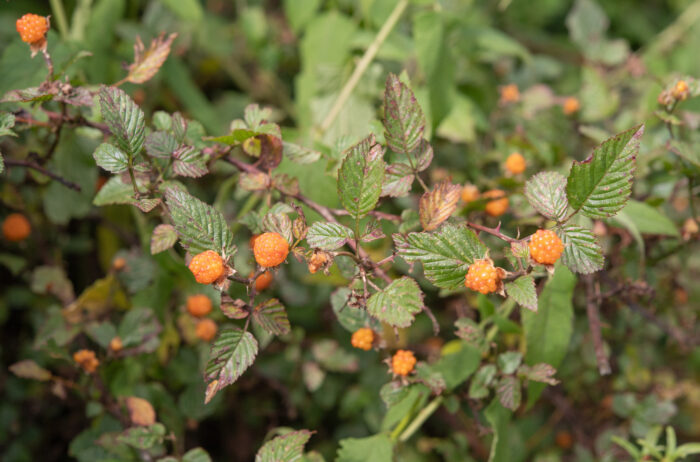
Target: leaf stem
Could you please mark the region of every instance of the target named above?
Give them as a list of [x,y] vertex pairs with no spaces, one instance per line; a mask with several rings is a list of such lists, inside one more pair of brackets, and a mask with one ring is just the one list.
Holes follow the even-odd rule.
[[50,0],[51,9],[56,20],[58,30],[61,36],[62,40],[66,39],[68,31],[68,24],[65,11],[62,0]]
[[401,434],[398,439],[401,443],[407,441],[438,408],[443,403],[443,396],[437,396],[425,407],[421,411],[413,420],[409,426]]
[[319,129],[319,134],[325,133],[336,119],[345,104],[364,73],[374,58],[391,31],[394,27],[408,5],[408,0],[399,0],[391,13],[382,26],[374,40],[369,46],[355,68],[352,74],[342,89],[330,110],[322,122]]

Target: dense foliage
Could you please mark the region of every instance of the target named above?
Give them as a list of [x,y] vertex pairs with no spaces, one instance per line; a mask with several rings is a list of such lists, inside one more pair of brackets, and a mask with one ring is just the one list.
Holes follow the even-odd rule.
[[199,462],[213,460],[384,462],[693,460],[700,450],[700,288],[698,195],[700,191],[700,0],[650,2],[381,0],[348,1],[53,0],[4,2],[0,15],[0,328],[0,453],[5,461],[43,460]]

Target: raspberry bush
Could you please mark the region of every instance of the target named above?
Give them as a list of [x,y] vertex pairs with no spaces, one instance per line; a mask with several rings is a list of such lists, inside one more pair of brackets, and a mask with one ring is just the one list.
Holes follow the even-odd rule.
[[114,0],[27,2],[3,3],[0,33],[0,282],[0,391],[0,452],[3,460],[341,462],[694,460],[700,450],[700,381],[698,209],[700,84],[698,2],[469,2],[374,0],[358,2]]

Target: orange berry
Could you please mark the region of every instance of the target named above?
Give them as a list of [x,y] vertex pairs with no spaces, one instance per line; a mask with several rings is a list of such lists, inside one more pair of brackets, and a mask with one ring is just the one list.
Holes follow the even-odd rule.
[[45,36],[49,28],[48,18],[34,14],[28,13],[16,20],[16,29],[23,41],[29,44],[35,44],[45,39]]
[[563,110],[564,114],[568,115],[572,115],[580,110],[580,103],[578,99],[574,97],[569,97],[564,100],[563,106]]
[[279,234],[274,232],[267,232],[255,238],[253,250],[256,262],[263,267],[274,267],[280,265],[286,258],[289,252],[289,245],[285,238]]
[[529,244],[530,255],[535,262],[542,264],[552,265],[559,259],[564,249],[564,245],[559,237],[553,231],[540,229],[535,232],[531,237]]
[[[271,271],[265,271],[259,275],[256,279],[254,284],[256,292],[260,292],[264,290],[270,286],[273,281],[273,275]],[[254,276],[254,272],[251,272],[249,276],[250,277]]]
[[514,103],[518,102],[520,99],[520,94],[517,85],[513,84],[502,86],[500,88],[500,100],[501,104]]
[[206,315],[211,312],[212,308],[212,304],[211,299],[207,296],[203,294],[195,294],[197,295],[192,295],[187,298],[186,305],[188,312],[192,315],[196,317],[202,317]]
[[252,250],[254,247],[255,240],[261,235],[259,234],[253,234],[250,239],[249,241],[249,245]]
[[369,328],[365,327],[359,329],[352,334],[351,341],[352,346],[359,349],[367,351],[371,349],[374,342],[375,335],[373,330]]
[[31,225],[25,216],[19,213],[12,213],[5,218],[2,227],[3,234],[6,240],[13,242],[18,242],[27,238],[31,231]]
[[461,192],[461,199],[466,203],[472,202],[478,199],[480,195],[478,188],[474,185],[470,184],[465,184]]
[[391,363],[391,367],[393,374],[405,377],[413,371],[417,361],[415,357],[413,352],[408,350],[398,350],[392,358]]
[[189,269],[194,274],[196,282],[203,284],[210,284],[218,280],[224,273],[224,263],[222,257],[216,252],[212,250],[208,250],[193,257],[189,265]]
[[94,373],[99,365],[99,361],[96,357],[94,351],[86,349],[81,349],[73,354],[73,360],[77,363],[89,374]]
[[197,324],[195,329],[195,333],[197,337],[204,341],[209,342],[214,338],[216,334],[218,329],[216,323],[212,320],[208,318],[205,318],[200,320]]
[[111,339],[109,346],[110,349],[115,352],[122,350],[123,346],[122,339],[118,336],[116,336]]
[[567,431],[564,430],[557,432],[555,438],[556,444],[561,448],[566,450],[571,448],[573,444],[573,440],[572,435]]
[[483,195],[483,198],[490,199],[485,206],[485,211],[488,215],[496,217],[503,215],[507,211],[509,204],[509,199],[505,196],[505,192],[501,190],[496,189],[485,192]]
[[486,258],[475,261],[471,264],[465,277],[465,287],[483,294],[486,294],[498,291],[501,285],[501,280],[504,274],[502,269],[495,267],[490,259]]
[[506,159],[505,166],[506,170],[512,174],[516,175],[524,172],[526,168],[526,161],[524,157],[518,152],[514,152]]
[[672,94],[675,99],[681,101],[687,99],[690,94],[689,85],[683,80],[679,80],[674,87],[672,91]]
[[115,258],[112,264],[112,268],[116,271],[120,271],[124,269],[125,268],[127,263],[125,258],[123,257],[118,257],[116,258]]

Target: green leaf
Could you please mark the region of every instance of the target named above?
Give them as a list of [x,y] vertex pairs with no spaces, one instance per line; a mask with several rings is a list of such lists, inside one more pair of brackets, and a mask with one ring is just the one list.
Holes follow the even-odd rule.
[[289,142],[283,142],[283,154],[291,161],[298,164],[309,164],[317,161],[321,156],[320,152]]
[[537,312],[537,295],[535,287],[535,282],[532,276],[528,275],[524,275],[511,282],[508,282],[505,286],[507,295],[520,305],[528,309]]
[[391,405],[387,405],[388,409],[381,423],[381,430],[385,431],[395,427],[400,422],[424,406],[430,391],[426,387],[412,385],[414,386],[400,387],[407,392],[400,394],[395,391],[395,396],[389,399],[393,401]]
[[396,163],[386,166],[384,181],[381,194],[382,196],[401,197],[407,195],[410,191],[415,177],[412,168],[408,165],[404,163]]
[[200,3],[198,0],[161,0],[162,3],[183,20],[192,23],[197,23],[201,21],[204,15],[204,12]]
[[116,204],[132,204],[134,201],[134,191],[131,184],[124,183],[120,175],[117,175],[110,178],[102,187],[93,200],[93,204],[97,206],[102,206]]
[[[521,313],[527,346],[525,358],[527,365],[546,363],[557,369],[566,355],[573,330],[573,308],[572,301],[574,289],[576,285],[576,278],[565,266],[557,265],[553,276],[549,281],[540,295],[537,312],[524,311]],[[544,384],[530,383],[528,387],[528,405],[532,405],[537,399],[544,388]]]
[[255,338],[250,332],[246,332],[236,327],[229,327],[222,330],[219,336],[212,346],[206,368],[204,378],[208,383],[205,399],[205,404],[209,402],[220,390],[233,383],[241,376],[246,369],[252,365],[258,352],[258,344]]
[[475,260],[485,257],[487,249],[474,232],[466,227],[447,223],[433,233],[423,232],[419,233],[415,232],[406,235],[394,234],[393,238],[400,256],[410,263],[418,261],[422,263],[426,278],[438,287],[453,290],[462,288],[469,265]]
[[148,426],[141,426],[133,427],[128,429],[118,436],[118,441],[122,443],[127,444],[136,448],[144,450],[149,449],[155,445],[162,442],[166,433],[165,427],[160,423],[155,423],[154,425]]
[[154,229],[151,237],[150,246],[150,250],[152,255],[162,252],[172,247],[177,242],[177,233],[174,227],[169,224],[159,224]]
[[479,349],[462,340],[453,340],[445,345],[442,350],[440,359],[433,366],[433,370],[441,374],[444,378],[447,390],[453,390],[467,380],[478,368],[481,360],[481,353]]
[[[0,136],[18,136],[12,129],[15,124],[15,115],[7,112],[0,112]],[[0,168],[0,172],[2,171]]]
[[141,346],[148,341],[157,337],[161,329],[160,324],[157,319],[154,312],[148,308],[132,308],[124,317],[121,322],[117,331],[125,347],[130,347]]
[[420,312],[423,307],[423,294],[415,280],[409,277],[404,276],[394,281],[381,291],[375,293],[367,300],[367,310],[374,317],[381,321],[395,327],[407,327],[411,325],[414,319],[414,315]]
[[99,91],[99,98],[103,117],[112,134],[116,137],[118,147],[125,153],[130,156],[135,156],[139,153],[145,142],[145,128],[144,113],[124,91],[115,87],[102,86]]
[[253,319],[264,329],[269,333],[277,336],[284,335],[290,332],[290,323],[284,307],[280,301],[276,299],[269,299],[254,308],[252,315]]
[[1,152],[0,153],[0,173],[4,173],[3,172],[5,168],[4,159]]
[[485,419],[492,425],[494,435],[492,440],[490,453],[488,462],[504,462],[514,460],[518,457],[514,454],[517,450],[511,447],[508,440],[510,425],[509,425],[512,415],[511,411],[504,407],[501,403],[497,396],[491,402],[484,412]]
[[126,154],[111,144],[107,143],[101,143],[94,152],[93,156],[98,166],[112,173],[118,173],[124,171],[128,168],[128,158]]
[[230,145],[238,145],[242,143],[246,140],[254,137],[261,133],[253,130],[239,128],[233,130],[229,135],[225,135],[216,137],[205,138],[209,141],[212,141]]
[[470,384],[469,391],[469,397],[472,399],[482,399],[488,396],[489,392],[488,388],[491,384],[496,376],[497,370],[496,366],[492,364],[488,364],[481,367],[474,376]]
[[336,290],[331,296],[331,303],[333,311],[342,327],[352,333],[363,327],[371,327],[376,330],[381,329],[380,323],[372,318],[367,311],[350,303],[351,290],[345,287]]
[[486,345],[485,335],[482,328],[477,322],[470,318],[462,317],[455,322],[456,332],[455,331],[456,336],[462,339],[468,344],[477,348],[480,349]]
[[558,234],[562,241],[565,247],[560,261],[575,273],[588,274],[601,270],[604,264],[604,259],[601,247],[598,243],[596,238],[590,230],[574,225],[567,225],[558,230]]
[[374,135],[371,135],[349,149],[338,173],[338,190],[341,201],[346,210],[357,220],[373,210],[381,194],[385,165],[382,159],[383,149],[375,140]]
[[184,146],[174,151],[172,155],[174,160],[172,166],[173,172],[177,175],[192,178],[198,178],[204,176],[208,171],[206,162],[201,152],[192,146]]
[[595,149],[591,156],[582,162],[574,162],[567,180],[567,197],[574,212],[580,211],[585,215],[591,218],[602,218],[612,216],[623,208],[631,192],[635,162],[639,147],[640,138],[644,130],[644,126],[640,125],[607,140]]
[[273,207],[264,217],[262,221],[262,227],[265,232],[274,232],[279,234],[285,238],[290,245],[293,243],[292,228],[292,222],[286,212],[280,211]]
[[190,450],[185,453],[182,458],[182,462],[211,462],[211,458],[207,452],[203,448],[199,447]]
[[506,408],[515,411],[521,404],[522,393],[520,387],[520,382],[515,376],[506,376],[501,378],[496,387],[497,396],[501,404]]
[[213,250],[228,257],[234,253],[233,236],[226,222],[222,213],[207,204],[192,196],[187,192],[178,188],[170,187],[165,192],[166,202],[174,225],[183,247],[192,253],[198,253],[208,250]]
[[520,365],[522,361],[522,355],[520,352],[512,351],[502,353],[498,356],[497,361],[498,366],[503,374],[507,375],[512,374],[517,370]]
[[393,462],[393,443],[387,434],[378,434],[364,438],[345,438],[340,441],[340,447],[337,454],[336,462]]
[[260,449],[256,455],[255,462],[296,462],[301,460],[304,446],[311,437],[312,432],[305,430],[300,430],[287,433],[285,435],[279,436],[264,444]]
[[686,457],[690,455],[696,454],[700,454],[700,443],[687,443],[678,447],[675,453],[676,457]]
[[[178,147],[178,143],[169,133],[162,131],[157,131],[148,135],[145,143],[146,151],[149,156],[160,158],[170,158],[173,153]],[[167,120],[170,121],[169,115]]]
[[330,339],[322,339],[314,343],[310,349],[315,359],[326,369],[333,372],[356,372],[358,369],[358,359],[356,355],[340,347],[337,341]]
[[[619,212],[618,216],[612,219],[613,221],[617,221],[619,225],[625,226],[625,223],[632,223],[635,227],[637,232],[647,234],[652,234],[679,237],[679,231],[671,220],[655,208],[643,202],[639,202],[634,200],[630,200],[622,211]],[[617,220],[619,216],[622,219]]]
[[568,206],[568,202],[566,194],[566,180],[561,174],[554,172],[543,172],[534,176],[526,183],[524,193],[529,203],[540,213],[546,217],[557,221],[561,221],[565,218]]
[[384,98],[384,119],[385,137],[387,145],[393,152],[408,154],[418,148],[422,140],[426,122],[424,114],[413,93],[409,87],[399,80],[395,74],[390,73],[387,77]]
[[329,222],[315,222],[309,229],[306,237],[308,245],[313,248],[318,248],[323,250],[332,251],[344,245],[349,240],[353,238],[353,231],[341,224]]

